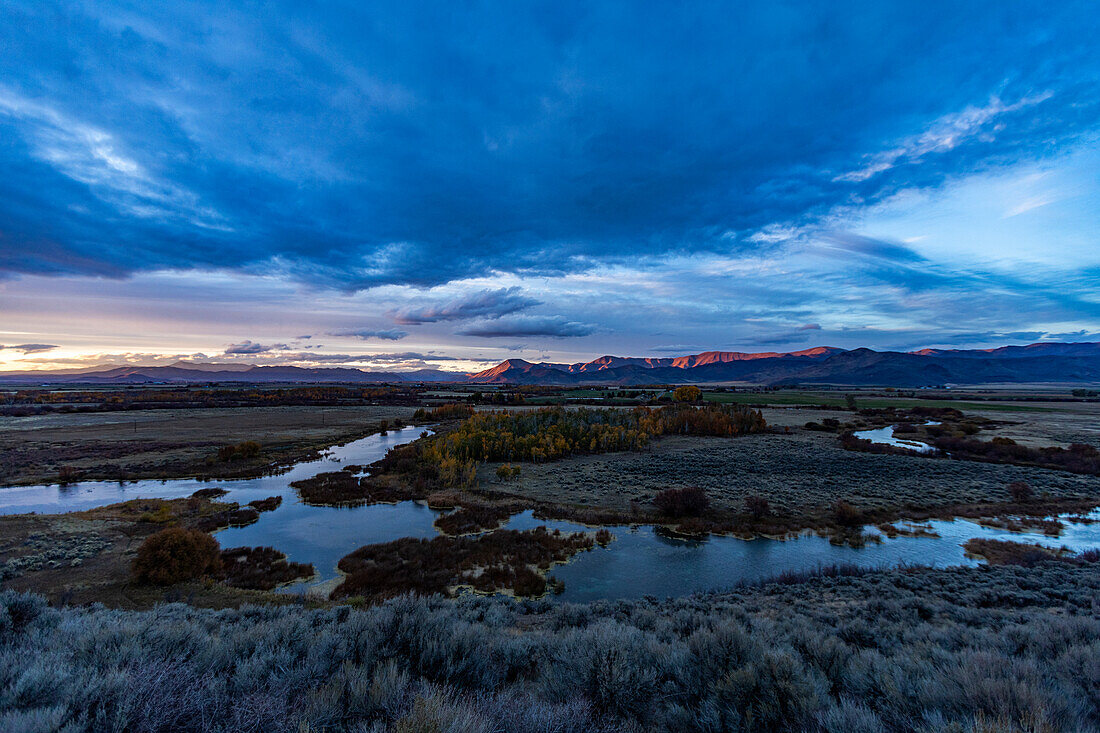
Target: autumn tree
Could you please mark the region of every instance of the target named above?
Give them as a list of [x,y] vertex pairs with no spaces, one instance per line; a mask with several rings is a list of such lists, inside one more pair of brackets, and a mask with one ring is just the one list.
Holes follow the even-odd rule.
[[673,397],[674,401],[684,403],[693,403],[702,400],[702,392],[699,387],[691,385],[685,385],[676,388],[673,393]]

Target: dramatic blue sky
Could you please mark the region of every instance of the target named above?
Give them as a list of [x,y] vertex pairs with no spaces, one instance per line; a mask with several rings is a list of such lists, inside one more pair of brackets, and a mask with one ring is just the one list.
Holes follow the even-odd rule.
[[202,358],[221,361],[463,369],[513,356],[577,361],[601,354],[663,355],[707,349],[782,350],[821,345],[898,349],[1100,339],[1100,17],[1090,2],[644,3],[204,2],[0,0],[0,369]]

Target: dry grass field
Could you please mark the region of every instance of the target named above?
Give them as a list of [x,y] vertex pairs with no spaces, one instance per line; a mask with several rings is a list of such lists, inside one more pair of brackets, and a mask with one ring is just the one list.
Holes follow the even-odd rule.
[[[485,464],[478,475],[483,486],[530,500],[619,513],[631,512],[632,504],[649,509],[657,491],[695,485],[706,490],[716,510],[743,511],[746,496],[766,496],[777,516],[810,521],[828,514],[839,499],[862,510],[904,513],[907,508],[933,509],[952,505],[1010,501],[1007,484],[1025,480],[1040,496],[1044,491],[1057,498],[1095,498],[1100,504],[1100,477],[1080,475],[1055,470],[916,456],[871,454],[844,450],[834,434],[806,431],[797,426],[826,417],[850,418],[851,413],[796,409],[770,409],[763,411],[770,425],[790,429],[790,434],[762,434],[733,438],[681,436],[660,438],[643,451],[586,456],[539,464],[523,463],[519,478],[502,480],[495,475],[496,464]],[[1096,404],[1073,404],[1076,411],[1020,414],[1018,424],[1004,425],[980,436],[985,440],[995,435],[1025,438],[1033,445],[1066,444],[1087,435]],[[1002,420],[1017,421],[1000,412],[988,416]]]
[[[295,461],[316,450],[375,432],[381,420],[410,419],[415,408],[389,406],[312,407],[308,406],[219,408],[48,415],[0,419],[0,485],[22,485],[56,481],[65,466],[81,478],[151,478],[205,475],[226,477],[260,469],[271,464]],[[226,463],[216,461],[218,448],[251,440],[261,444],[261,453],[254,461]]]

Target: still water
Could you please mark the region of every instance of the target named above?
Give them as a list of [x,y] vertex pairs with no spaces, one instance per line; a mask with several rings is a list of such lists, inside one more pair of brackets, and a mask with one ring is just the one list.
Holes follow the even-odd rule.
[[[937,449],[923,442],[896,437],[894,432],[897,426],[887,426],[882,428],[858,431],[853,434],[857,438],[868,440],[874,443],[883,444],[911,450],[918,453],[934,453]],[[925,425],[936,425],[940,423],[928,422]]]
[[[788,540],[758,539],[750,540],[713,536],[705,540],[672,539],[659,534],[651,527],[610,526],[615,539],[608,548],[595,548],[552,570],[552,574],[565,582],[564,601],[673,596],[724,588],[788,571],[801,571],[841,563],[870,567],[888,567],[900,564],[946,566],[977,564],[964,556],[961,545],[973,536],[1029,542],[1078,550],[1100,547],[1100,523],[1068,523],[1061,537],[990,529],[965,520],[928,522],[938,537],[899,537],[857,548],[834,546],[827,539],[807,534]],[[297,593],[329,589],[338,576],[336,565],[340,558],[361,546],[406,537],[432,537],[438,534],[432,523],[440,513],[414,501],[350,508],[312,507],[301,503],[289,482],[353,464],[368,464],[382,457],[392,447],[415,439],[423,429],[411,426],[385,435],[374,435],[331,449],[319,460],[301,463],[281,475],[228,481],[150,480],[120,484],[116,482],[85,482],[67,487],[52,485],[0,488],[0,514],[33,512],[56,513],[82,510],[130,499],[184,497],[201,488],[220,487],[229,491],[224,500],[243,503],[270,496],[283,496],[283,504],[248,527],[222,529],[214,535],[223,547],[271,546],[285,553],[291,561],[312,563],[318,572],[314,578],[280,588],[280,592]],[[570,522],[538,520],[528,510],[512,517],[505,527],[524,530],[542,525],[567,531],[592,531]],[[1100,510],[1091,516],[1100,520]]]

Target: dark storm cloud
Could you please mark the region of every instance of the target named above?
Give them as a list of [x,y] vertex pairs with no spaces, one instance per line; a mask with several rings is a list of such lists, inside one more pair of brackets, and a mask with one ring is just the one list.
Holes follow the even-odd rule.
[[539,304],[538,300],[522,295],[519,286],[494,290],[486,290],[439,305],[420,308],[406,309],[395,311],[390,314],[396,322],[405,325],[412,325],[444,321],[465,320],[475,318],[496,318],[521,311]]
[[472,323],[456,332],[460,335],[495,338],[500,337],[520,338],[541,336],[559,338],[581,337],[592,334],[595,330],[594,325],[568,320],[559,316],[515,316]]
[[[1055,152],[1096,124],[1099,15],[1091,3],[866,3],[842,7],[793,2],[750,5],[587,2],[494,4],[463,10],[411,3],[264,3],[262,13],[225,3],[70,2],[14,0],[0,9],[0,273],[119,275],[162,268],[225,268],[276,274],[347,291],[392,282],[424,287],[499,271],[558,274],[586,267],[594,260],[628,261],[637,255],[764,246],[767,225],[810,222],[839,205],[874,202],[902,188],[935,185],[957,173]],[[410,323],[449,319],[447,308],[405,314]]]

